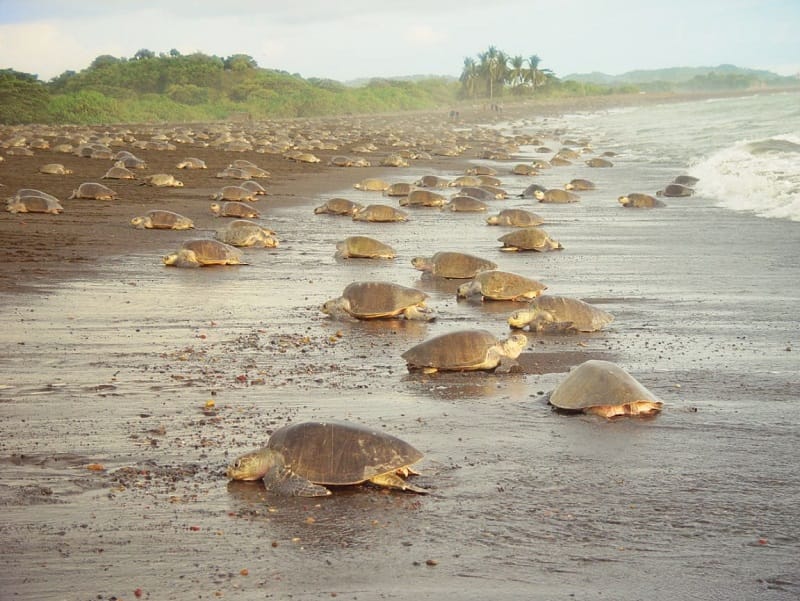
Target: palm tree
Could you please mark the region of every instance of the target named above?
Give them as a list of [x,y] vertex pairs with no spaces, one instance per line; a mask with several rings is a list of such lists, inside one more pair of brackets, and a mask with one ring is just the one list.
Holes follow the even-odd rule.
[[462,89],[467,97],[474,98],[476,94],[476,85],[480,74],[479,67],[474,58],[470,57],[465,57],[461,75],[459,79],[462,85]]
[[490,102],[494,97],[494,87],[498,82],[502,86],[506,68],[506,55],[500,51],[494,46],[490,46],[485,52],[477,54],[480,61],[479,69],[486,79]]
[[527,81],[531,84],[533,92],[535,93],[538,81],[540,77],[539,65],[541,61],[540,56],[533,54],[528,59],[528,69],[525,76]]
[[515,91],[518,92],[525,81],[525,69],[524,65],[525,61],[521,55],[517,55],[510,58],[508,62],[508,73],[507,75],[510,83]]

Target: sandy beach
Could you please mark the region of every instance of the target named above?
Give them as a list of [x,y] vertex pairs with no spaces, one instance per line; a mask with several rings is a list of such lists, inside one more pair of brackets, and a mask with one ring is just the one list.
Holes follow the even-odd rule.
[[[703,198],[670,199],[666,208],[650,211],[622,210],[615,199],[624,192],[624,154],[612,170],[590,170],[578,162],[527,180],[507,174],[520,157],[498,163],[507,190],[517,195],[532,180],[561,185],[575,177],[591,177],[599,186],[575,205],[539,205],[532,199],[497,200],[497,210],[514,205],[538,212],[565,250],[551,253],[502,253],[497,238],[508,230],[485,225],[485,215],[412,208],[407,223],[360,224],[347,218],[313,214],[314,207],[334,196],[397,205],[394,199],[352,189],[365,176],[409,183],[428,173],[454,178],[473,162],[489,134],[478,124],[590,109],[589,102],[557,107],[508,107],[502,115],[464,111],[456,124],[444,114],[313,120],[280,124],[296,135],[325,132],[348,142],[337,150],[314,150],[318,164],[296,163],[277,154],[230,152],[194,144],[167,151],[126,148],[147,162],[146,174],[169,172],[185,183],[183,188],[155,188],[132,181],[104,181],[120,194],[118,201],[65,200],[79,183],[99,180],[111,162],[40,150],[30,157],[5,155],[0,170],[4,196],[22,187],[38,188],[63,199],[63,215],[0,214],[0,322],[2,346],[0,478],[2,599],[442,599],[793,599],[800,595],[797,446],[799,421],[785,407],[799,397],[797,293],[784,283],[800,281],[796,256],[798,224],[724,211]],[[457,301],[456,282],[424,278],[409,259],[440,250],[468,251],[546,283],[549,292],[582,298],[614,314],[615,322],[602,333],[532,335],[515,374],[409,374],[400,355],[417,342],[452,329],[479,327],[506,337],[506,317],[521,303]],[[261,483],[227,482],[223,469],[236,456],[264,444],[271,432],[289,421],[344,419],[364,423],[405,439],[425,453],[415,484],[431,490],[428,496],[387,492],[368,486],[342,489],[325,499],[284,499],[268,494]],[[241,157],[272,173],[255,205],[282,242],[277,249],[245,249],[248,265],[197,269],[165,268],[160,259],[189,237],[207,237],[222,224],[208,209],[212,192],[233,182],[213,177]],[[619,362],[665,402],[664,413],[650,420],[614,420],[554,413],[544,399],[570,368],[592,357]],[[434,323],[331,321],[318,308],[355,280],[385,280],[423,289],[438,317]],[[336,168],[326,162],[355,144],[375,143],[374,162],[431,131],[469,146],[460,156],[411,161],[410,167]],[[399,251],[394,261],[336,260],[335,242],[354,234],[374,235]],[[195,219],[194,232],[138,230],[128,222],[151,208],[167,208]],[[173,125],[130,126],[130,136],[142,140]],[[176,170],[174,164],[189,155],[205,160],[208,170]],[[39,175],[39,165],[62,162],[73,175]],[[554,145],[571,132],[555,131],[542,121],[542,139]],[[764,404],[757,421],[746,411],[753,398]],[[369,130],[369,141],[351,134]]]

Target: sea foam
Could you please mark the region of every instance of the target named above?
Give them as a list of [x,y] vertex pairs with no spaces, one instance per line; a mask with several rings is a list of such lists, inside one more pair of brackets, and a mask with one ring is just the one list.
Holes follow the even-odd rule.
[[690,168],[689,173],[700,180],[696,186],[696,194],[717,200],[719,205],[732,210],[752,212],[762,217],[779,218],[800,221],[800,136],[786,134],[759,140],[741,141],[701,159]]

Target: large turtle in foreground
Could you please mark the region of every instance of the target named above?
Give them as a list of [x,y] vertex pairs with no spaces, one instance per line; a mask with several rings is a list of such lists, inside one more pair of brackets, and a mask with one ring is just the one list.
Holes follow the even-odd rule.
[[459,286],[457,290],[457,297],[464,298],[474,295],[479,295],[483,298],[494,300],[507,300],[516,301],[533,299],[541,294],[548,287],[535,280],[514,273],[496,270],[491,270],[478,273],[473,280]]
[[348,285],[340,297],[325,302],[321,309],[322,312],[334,318],[340,318],[347,316],[362,320],[398,317],[404,317],[409,320],[418,320],[429,321],[434,318],[426,306],[428,295],[416,289],[403,286],[388,282],[355,282]]
[[406,442],[380,430],[348,422],[302,422],[281,427],[271,435],[265,447],[239,457],[227,468],[226,475],[233,480],[263,480],[267,490],[280,495],[313,497],[333,494],[326,486],[339,486],[356,485],[368,482],[377,486],[425,494],[426,490],[408,483],[404,478],[415,473],[410,467],[423,457],[422,453]]
[[429,273],[434,276],[450,279],[471,279],[480,272],[497,268],[497,264],[489,260],[465,253],[450,251],[440,251],[429,257],[414,257],[411,262],[416,269]]
[[619,416],[649,416],[660,412],[663,404],[657,397],[623,369],[611,362],[602,360],[589,360],[574,368],[568,375],[552,392],[549,399],[550,404],[563,411],[588,413],[608,418]]
[[176,253],[172,253],[163,257],[163,263],[168,266],[185,267],[197,267],[211,265],[232,265],[243,264],[241,251],[232,246],[213,239],[194,239],[184,242]]
[[588,332],[598,331],[614,320],[613,316],[605,311],[578,299],[559,296],[545,295],[533,299],[527,308],[512,313],[507,320],[510,327],[519,329],[527,327],[532,331],[542,331],[567,332],[571,331]]
[[425,373],[434,373],[438,371],[459,371],[494,370],[500,373],[509,371],[517,364],[516,360],[529,342],[524,334],[513,334],[503,342],[486,330],[468,329],[443,334],[427,340],[413,347],[402,354],[409,371],[420,369]]

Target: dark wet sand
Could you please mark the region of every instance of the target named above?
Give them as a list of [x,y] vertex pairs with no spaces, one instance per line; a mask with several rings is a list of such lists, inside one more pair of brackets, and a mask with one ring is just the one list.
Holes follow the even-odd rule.
[[[484,216],[417,209],[406,224],[365,224],[311,213],[327,197],[344,194],[362,202],[384,202],[380,195],[350,190],[361,177],[380,175],[391,181],[412,181],[426,172],[455,177],[473,155],[413,163],[409,169],[342,169],[289,162],[278,156],[181,147],[175,152],[135,151],[155,172],[173,173],[187,184],[184,189],[154,189],[131,182],[110,182],[120,201],[65,200],[62,216],[0,214],[0,300],[2,311],[0,486],[1,598],[7,599],[204,599],[323,598],[368,599],[795,599],[800,593],[798,418],[790,409],[800,396],[797,320],[799,268],[796,262],[798,224],[753,218],[715,208],[702,198],[672,200],[664,210],[631,211],[618,208],[615,197],[629,191],[614,175],[575,166],[549,172],[536,179],[553,186],[579,176],[604,182],[575,206],[537,205],[515,198],[496,206],[525,206],[546,216],[546,228],[566,249],[545,255],[500,253],[496,238],[506,230],[484,225]],[[455,285],[421,278],[409,258],[443,249],[469,251],[548,284],[551,292],[588,299],[617,316],[606,333],[532,336],[519,374],[408,375],[399,354],[427,337],[461,327],[483,327],[503,336],[512,304],[455,301]],[[432,490],[429,496],[387,493],[367,487],[344,489],[325,499],[280,499],[268,495],[260,483],[227,483],[222,470],[232,457],[263,444],[271,431],[288,421],[331,418],[361,421],[406,439],[425,453],[416,483]],[[202,236],[221,223],[208,212],[207,195],[225,183],[212,175],[235,158],[248,158],[273,173],[268,195],[255,203],[282,241],[278,250],[247,250],[248,266],[188,270],[164,268],[159,259],[192,233],[134,230],[126,222],[150,208],[167,207],[194,218]],[[663,414],[651,420],[611,420],[554,414],[543,399],[569,368],[589,358],[607,358],[623,365],[667,403]],[[440,318],[432,324],[332,322],[318,308],[357,279],[384,279],[425,289]],[[109,163],[43,151],[0,162],[0,181],[8,190],[36,186],[64,198],[79,182],[99,179]],[[336,261],[334,242],[357,232],[391,243],[400,255],[392,262]],[[38,165],[58,161],[76,169],[72,176],[38,176]],[[204,172],[174,170],[184,156],[203,157],[211,168]],[[501,176],[515,192],[531,180]]]

